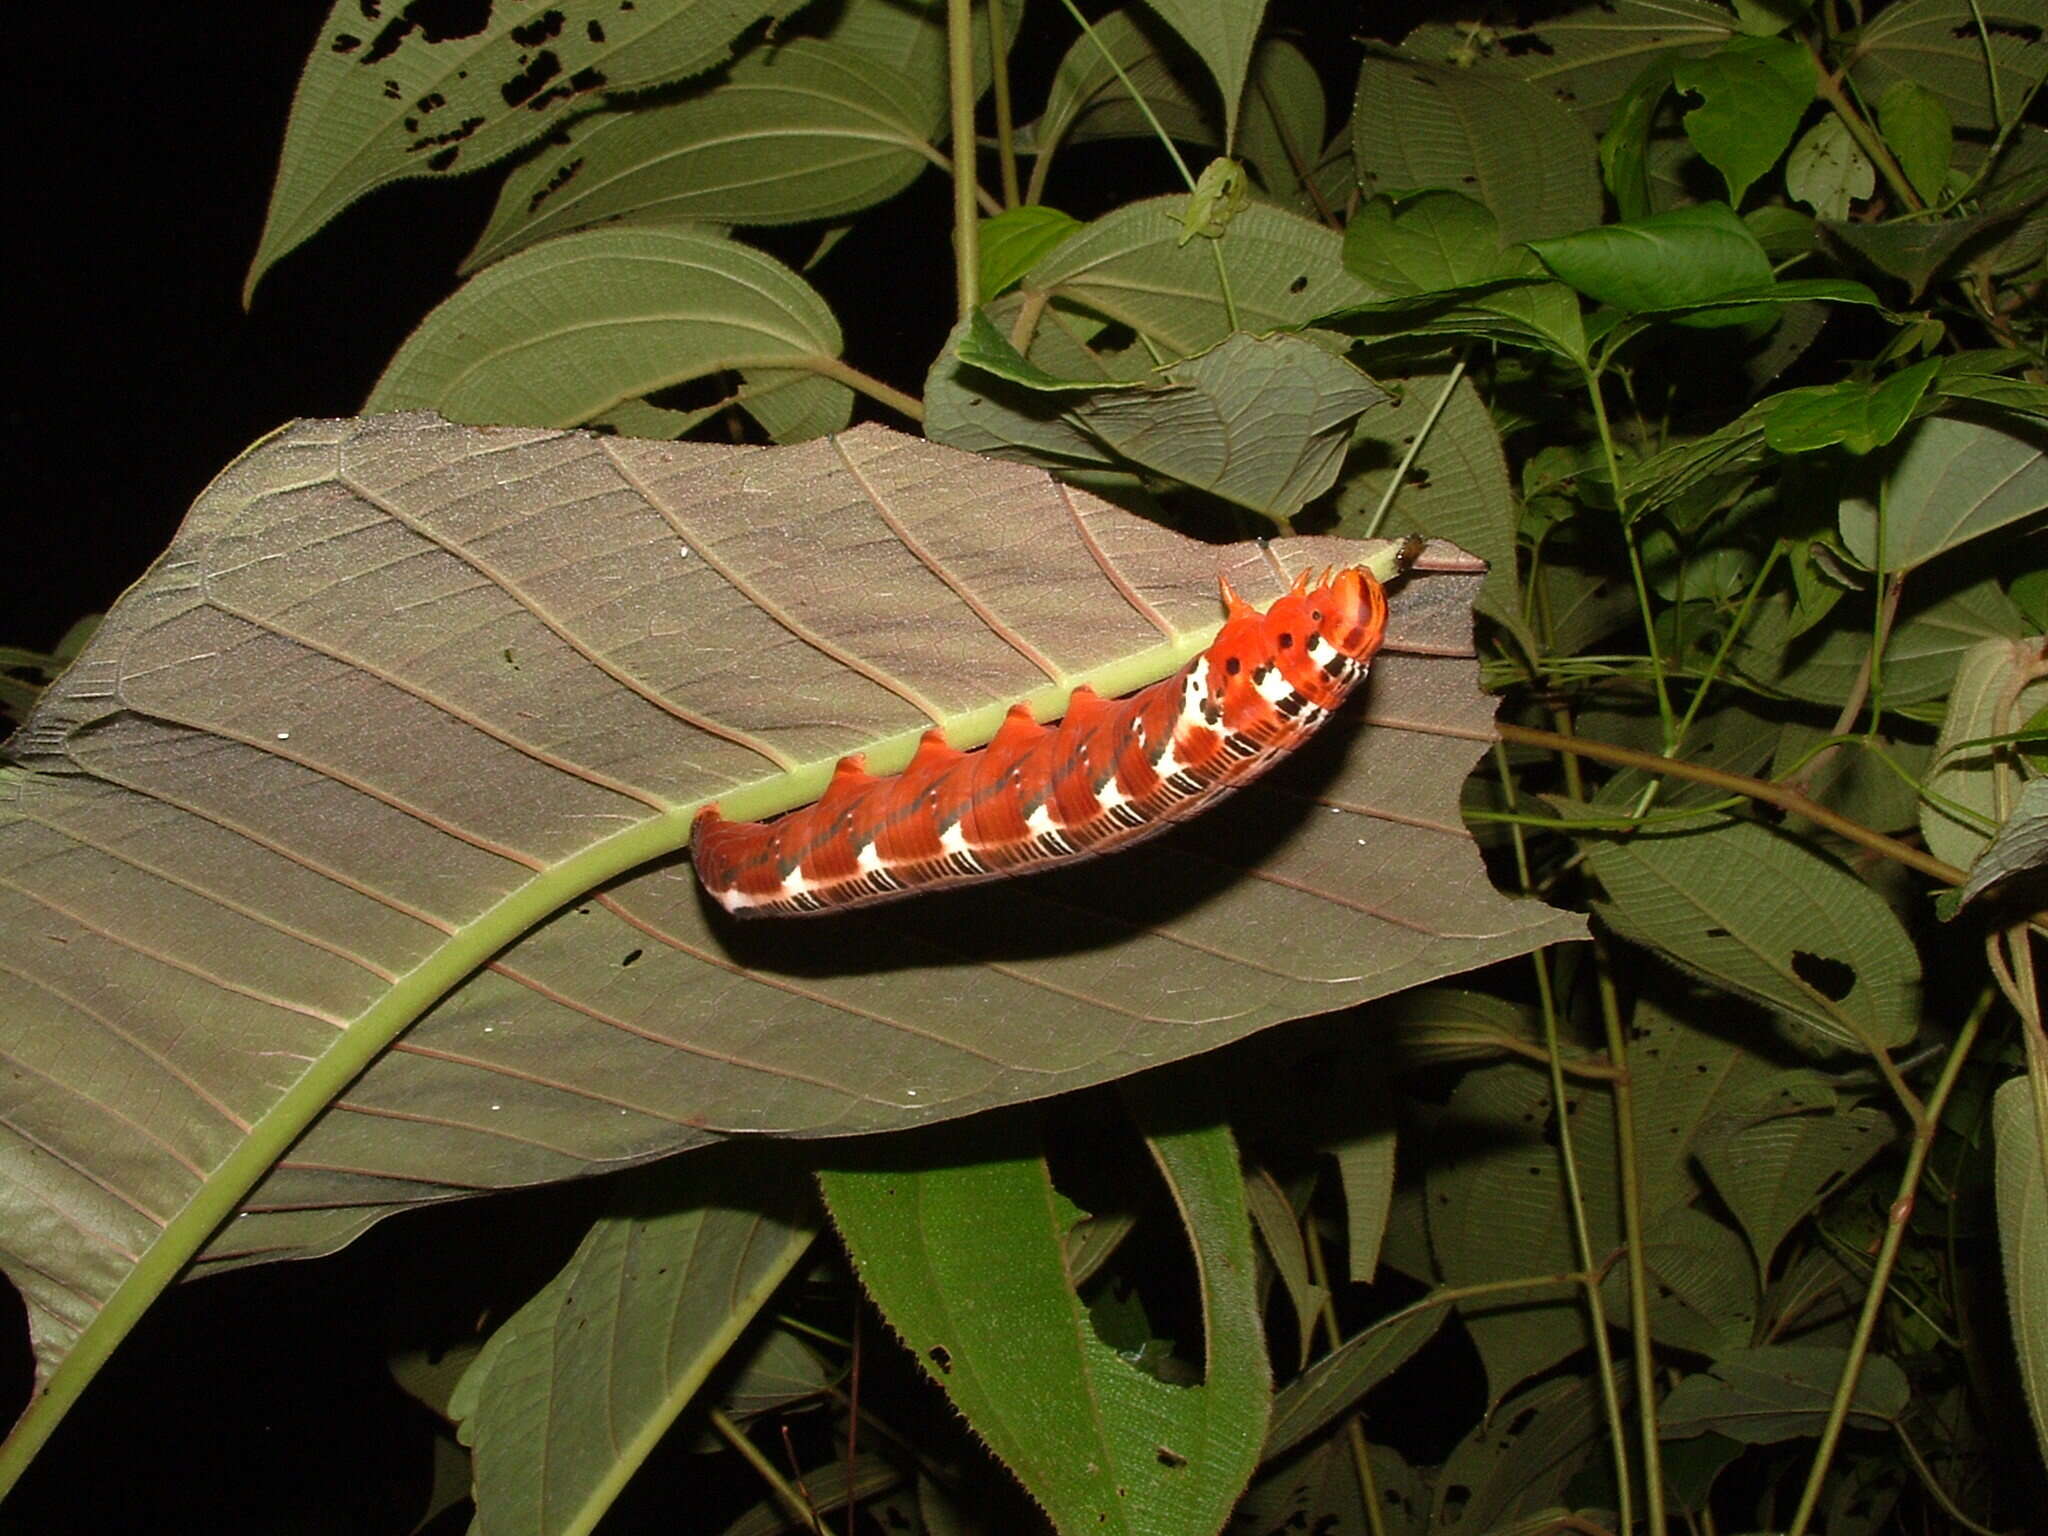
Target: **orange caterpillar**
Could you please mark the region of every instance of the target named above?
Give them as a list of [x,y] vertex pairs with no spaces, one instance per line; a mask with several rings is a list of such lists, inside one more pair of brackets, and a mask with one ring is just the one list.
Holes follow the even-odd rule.
[[728,822],[709,804],[693,821],[692,856],[703,886],[727,909],[739,915],[811,915],[900,898],[919,891],[1032,872],[1129,846],[1220,800],[1301,743],[1363,679],[1384,637],[1388,609],[1382,586],[1369,570],[1350,567],[1311,581],[1306,572],[1263,613],[1221,583],[1228,619],[1210,646],[1170,677],[1120,700],[1105,700],[1084,685],[1056,727],[1041,726],[1019,702],[986,747],[963,753],[929,730],[904,772],[886,778],[869,775],[858,755],[843,757],[819,802],[767,822]]

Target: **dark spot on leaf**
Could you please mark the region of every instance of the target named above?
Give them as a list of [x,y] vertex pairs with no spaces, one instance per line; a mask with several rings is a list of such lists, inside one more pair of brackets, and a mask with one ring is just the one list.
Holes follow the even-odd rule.
[[[2014,38],[2027,45],[2038,43],[2044,34],[2041,27],[2018,22],[2009,18],[1996,18],[1988,15],[1983,18],[1986,31],[1995,36],[2004,36]],[[1951,29],[1951,35],[1959,40],[1974,44],[1979,42],[1975,22],[1971,21]]]
[[331,51],[344,55],[352,52],[361,46],[361,39],[350,34],[338,33],[333,38],[330,45]]
[[1730,931],[1724,927],[1715,926],[1706,930],[1705,936],[1710,938],[1721,939],[1730,937]]
[[557,10],[550,10],[540,14],[527,24],[513,28],[508,35],[513,42],[523,49],[534,47],[560,35],[564,22],[563,14]]
[[1292,295],[1297,295],[1305,291],[1308,284],[1308,276],[1304,274],[1294,279],[1289,285],[1287,291]]
[[620,962],[621,968],[633,966],[643,955],[645,951],[641,948],[635,948],[624,956]]
[[1854,990],[1857,978],[1853,967],[1842,961],[1801,950],[1792,952],[1791,966],[1794,973],[1800,980],[1831,1001],[1840,1002]]
[[533,193],[529,200],[528,211],[529,215],[537,212],[546,201],[579,174],[585,162],[579,157],[558,167],[543,186]]
[[952,1366],[950,1354],[943,1346],[933,1346],[928,1353],[930,1359],[941,1373],[950,1374]]
[[441,151],[430,157],[426,162],[429,169],[435,172],[444,172],[454,165],[460,151],[452,147]]
[[535,97],[546,83],[560,74],[562,65],[558,57],[552,50],[543,50],[535,55],[524,70],[504,82],[500,87],[501,96],[508,107],[518,107]]
[[382,29],[361,62],[374,63],[388,57],[416,30],[422,42],[430,44],[479,34],[489,23],[492,9],[491,0],[413,0]]
[[1555,50],[1543,37],[1534,33],[1523,33],[1503,37],[1500,41],[1501,52],[1508,57],[1521,57],[1533,54],[1549,57],[1554,55]]
[[1156,1456],[1158,1461],[1162,1466],[1176,1470],[1185,1468],[1188,1464],[1186,1458],[1164,1446],[1158,1446],[1156,1450]]
[[592,44],[601,45],[607,40],[601,23],[593,19],[586,25],[586,36]]

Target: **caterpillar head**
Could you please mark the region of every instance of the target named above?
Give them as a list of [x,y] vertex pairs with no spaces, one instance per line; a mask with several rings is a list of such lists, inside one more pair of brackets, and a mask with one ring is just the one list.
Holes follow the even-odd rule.
[[1370,572],[1361,568],[1349,568],[1312,578],[1306,570],[1264,613],[1242,600],[1225,581],[1221,584],[1228,611],[1227,623],[1208,653],[1210,686],[1227,703],[1233,687],[1252,687],[1267,666],[1276,667],[1294,691],[1311,702],[1329,708],[1346,693],[1382,642],[1387,613],[1384,591]]

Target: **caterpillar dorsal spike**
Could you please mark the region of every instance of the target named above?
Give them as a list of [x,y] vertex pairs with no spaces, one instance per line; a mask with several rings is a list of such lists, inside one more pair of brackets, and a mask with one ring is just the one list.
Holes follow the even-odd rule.
[[[1289,588],[1264,611],[1246,601],[1219,575],[1226,620],[1211,644],[1173,675],[1123,699],[1103,699],[1085,684],[1075,689],[1057,726],[1041,725],[1023,701],[1012,706],[986,747],[962,753],[929,729],[902,774],[870,776],[858,754],[842,758],[818,803],[765,823],[730,823],[709,804],[693,822],[692,857],[706,890],[728,910],[744,915],[813,915],[1083,859],[1143,840],[1224,797],[1300,745],[1361,682],[1384,637],[1388,609],[1380,582],[1362,566],[1297,575]],[[1422,549],[1419,537],[1403,544],[1397,567],[1406,570]]]

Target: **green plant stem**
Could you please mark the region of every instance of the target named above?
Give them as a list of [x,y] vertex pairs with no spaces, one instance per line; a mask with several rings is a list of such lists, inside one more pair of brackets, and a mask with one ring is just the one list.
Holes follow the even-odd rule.
[[[1170,135],[1166,132],[1150,105],[1073,0],[1062,0],[1063,5],[1115,75],[1172,161],[1179,176],[1191,195],[1196,191],[1197,181]],[[1230,330],[1240,329],[1238,315],[1218,239],[1210,238],[1208,242],[1217,271],[1220,294]]]
[[1014,127],[1010,83],[1008,76],[1007,38],[1003,15],[1003,0],[987,0],[986,13],[989,31],[989,48],[996,141],[1003,205],[1007,209],[1019,206],[1021,198],[1014,145]]
[[1610,1061],[1621,1073],[1612,1085],[1614,1111],[1637,1408],[1645,1484],[1646,1515],[1651,1536],[1663,1536],[1667,1529],[1653,1357],[1639,1155],[1634,1123],[1632,1086],[1628,1074],[1627,1040],[1613,974],[1602,943],[1595,941],[1596,986]]
[[[777,1470],[767,1458],[723,1411],[714,1407],[708,1413],[709,1424],[749,1465],[768,1487],[778,1502],[798,1525],[818,1536],[828,1536],[817,1512]],[[850,1497],[853,1488],[849,1482],[847,1491]]]
[[533,876],[445,939],[353,1021],[254,1122],[135,1262],[64,1356],[0,1447],[0,1500],[9,1491],[118,1345],[310,1124],[420,1016],[512,940],[553,915],[573,899],[688,843],[688,828],[701,802],[690,802],[616,833]]
[[1601,372],[1591,367],[1582,373],[1595,418],[1616,502],[1616,511],[1628,557],[1652,667],[1652,674],[1665,740],[1672,741],[1674,718],[1661,649],[1655,640],[1654,623],[1645,576],[1628,513],[1621,469],[1601,386]]
[[1466,353],[1461,351],[1446,380],[1444,386],[1418,431],[1413,436],[1401,461],[1394,471],[1360,537],[1370,539],[1378,536],[1380,528],[1424,444],[1432,432],[1465,372],[1467,364]]
[[[1346,1419],[1347,1446],[1353,1461],[1354,1475],[1358,1483],[1369,1536],[1388,1536],[1376,1478],[1370,1465],[1370,1450],[1360,1414],[1353,1410]],[[1314,1221],[1303,1222],[1305,1247],[1312,1282],[1322,1289],[1324,1299],[1318,1313],[1327,1348],[1334,1352],[1343,1342],[1333,1303],[1334,1291],[1325,1253]]]
[[926,416],[921,400],[869,375],[841,359],[821,356],[807,364],[811,371],[835,380],[921,424]]
[[[1600,1288],[1604,1276],[1593,1249],[1572,1133],[1562,1066],[1555,997],[1544,950],[1533,955],[1538,986],[1559,1150],[1576,1253],[1588,1277],[1582,1291],[1590,1319],[1604,1415],[1607,1421],[1617,1486],[1619,1529],[1624,1532],[1634,1530],[1632,1479],[1624,1419]],[[1646,1400],[1651,1383],[1638,1369],[1637,1399]],[[1626,1080],[1617,1076],[1609,1085],[1618,1102]],[[1652,1530],[1661,1530],[1661,1513],[1653,1513]]]
[[1782,785],[1600,741],[1501,722],[1495,727],[1503,741],[1594,759],[1657,774],[1666,774],[1714,787],[1797,814],[1849,840],[1951,886],[1961,885],[1968,878],[1963,870],[1827,809],[1799,790]]
[[1874,164],[1896,197],[1912,212],[1924,212],[1927,206],[1911,185],[1888,148],[1849,99],[1839,80],[1819,56],[1815,54],[1816,90],[1859,147]]
[[1916,1116],[1907,1158],[1848,1353],[1797,1509],[1785,1536],[1804,1536],[1819,1502],[1828,1468],[1840,1439],[1910,1219],[1922,1172],[1936,1136],[1943,1111],[1992,999],[1988,992],[1966,1018],[1934,1087]]
[[954,240],[956,279],[956,318],[965,321],[978,306],[979,242],[974,117],[972,0],[947,0],[947,21],[950,127],[954,166],[953,187]]

